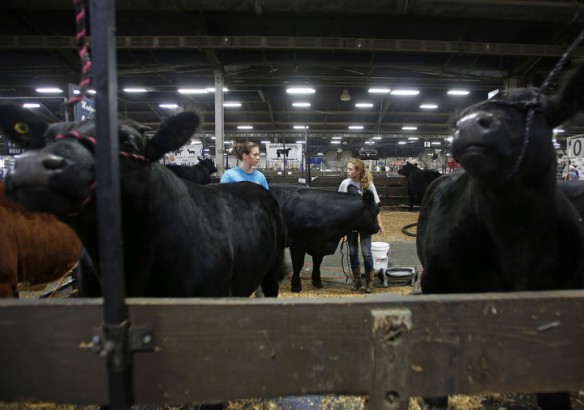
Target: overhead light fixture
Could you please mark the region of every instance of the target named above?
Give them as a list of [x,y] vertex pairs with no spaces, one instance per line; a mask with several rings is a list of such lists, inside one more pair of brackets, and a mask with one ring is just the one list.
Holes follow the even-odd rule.
[[463,96],[470,94],[468,90],[454,89],[452,90],[447,91],[447,92],[448,95]]
[[403,125],[402,130],[417,130],[417,126],[404,126]]
[[347,127],[349,128],[347,129],[357,130],[361,130],[365,127],[362,125],[352,125]]
[[289,88],[285,91],[289,94],[313,94],[315,93],[315,89],[314,88],[306,87],[292,87],[290,88]]
[[222,105],[225,107],[240,107],[243,105],[239,102],[226,102]]
[[377,140],[381,140],[383,138],[380,136],[376,136],[371,139]]
[[40,108],[40,104],[38,103],[24,103],[23,106],[23,108]]
[[307,102],[295,102],[291,105],[293,105],[293,107],[310,107],[311,105],[311,103]]
[[244,130],[253,129],[253,126],[249,125],[241,125],[236,127],[239,128],[237,129]]
[[42,87],[36,89],[36,92],[41,93],[61,93],[64,91],[59,88],[53,87]]
[[438,105],[434,104],[421,104],[420,107],[422,109],[437,109],[438,107]]
[[143,88],[124,88],[123,91],[129,93],[144,93],[148,91],[147,89]]
[[340,96],[340,100],[343,101],[350,101],[351,99],[351,97],[347,89],[343,89],[343,90]]
[[394,95],[409,96],[418,95],[420,92],[417,90],[406,89],[403,89],[399,90],[395,90],[391,91],[391,94]]
[[206,94],[209,92],[205,89],[183,88],[179,89],[178,88],[178,92],[182,94]]
[[369,88],[368,92],[370,93],[385,94],[390,93],[391,89],[389,88]]
[[374,104],[370,103],[357,103],[356,102],[355,107],[360,108],[370,108],[374,106]]
[[268,144],[272,142],[267,140],[266,140],[262,140],[261,143],[264,144]]
[[559,128],[555,128],[557,129],[553,129],[553,133],[564,133],[565,131],[566,130]]
[[333,136],[332,139],[335,140],[339,140],[343,138],[339,136],[338,136]]
[[[87,90],[88,95],[89,94],[93,94],[92,95],[96,94],[96,91],[94,89],[91,89]],[[73,94],[78,95],[81,93],[80,91],[76,89],[76,90],[73,91]]]
[[296,129],[308,129],[309,127],[310,126],[300,125],[294,125],[293,128]]
[[420,138],[417,137],[408,137],[408,141],[416,141]]
[[406,143],[406,141],[399,141],[398,144],[401,145],[405,145]]
[[[204,91],[207,91],[209,93],[213,93],[215,92],[215,88],[213,87],[208,87],[204,89],[206,90]],[[224,91],[222,92],[228,92],[229,90],[229,89],[225,87],[221,89]]]
[[305,142],[303,141],[299,140],[295,142],[298,144],[302,144]]
[[339,140],[333,140],[332,139],[331,144],[341,144],[341,141]]
[[175,109],[179,108],[178,104],[169,104],[161,103],[163,104],[159,104],[160,109],[161,108],[168,109]]

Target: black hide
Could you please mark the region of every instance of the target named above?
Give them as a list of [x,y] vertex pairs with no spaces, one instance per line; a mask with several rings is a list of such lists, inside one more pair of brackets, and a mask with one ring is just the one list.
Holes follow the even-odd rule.
[[166,167],[179,177],[200,185],[209,184],[211,180],[211,174],[217,172],[214,162],[210,159],[201,159],[200,162],[192,166],[186,166],[171,164],[167,164]]
[[[286,228],[275,198],[261,186],[250,183],[215,185],[199,185],[180,179],[157,161],[167,152],[178,149],[191,137],[199,122],[198,114],[183,112],[167,120],[153,138],[148,140],[132,125],[122,125],[119,129],[121,202],[124,265],[127,295],[150,297],[250,296],[260,284],[266,296],[277,296],[281,278],[285,272],[284,253],[286,242]],[[22,109],[0,107],[0,126],[13,142],[43,148],[28,152],[17,159],[15,170],[6,178],[6,191],[9,196],[31,210],[50,212],[72,227],[82,240],[98,271],[98,255],[96,209],[93,186],[95,181],[93,145],[86,137],[95,135],[92,119],[81,123],[59,123],[50,125],[44,133],[19,135],[13,131],[14,124],[29,120],[29,113]]]
[[[566,82],[558,95],[541,97],[540,103],[535,106],[535,119],[526,137],[526,120],[530,105],[536,101],[536,89],[511,89],[492,100],[467,108],[457,117],[452,148],[453,157],[462,164],[464,171],[448,174],[434,181],[427,190],[421,206],[417,231],[417,252],[423,267],[421,283],[423,293],[433,294],[568,289],[581,289],[584,284],[584,231],[581,219],[573,206],[559,190],[556,181],[556,153],[552,141],[552,129],[584,108],[584,68],[580,65]],[[555,395],[539,394],[538,399],[542,408],[565,408],[567,394],[562,393]]]
[[322,288],[320,266],[324,256],[334,254],[341,238],[354,230],[373,234],[378,232],[377,216],[379,209],[371,192],[366,190],[363,196],[324,190],[280,184],[272,184],[269,189],[278,201],[288,229],[288,241],[293,265],[292,292],[300,292],[302,288],[300,278],[300,272],[303,265],[305,252],[311,255],[313,259],[312,284],[317,288]]
[[441,176],[440,172],[427,170],[421,170],[417,165],[407,162],[402,168],[398,170],[398,174],[405,176],[407,179],[407,184],[409,200],[409,210],[413,211],[414,204],[420,204],[428,187],[432,181]]

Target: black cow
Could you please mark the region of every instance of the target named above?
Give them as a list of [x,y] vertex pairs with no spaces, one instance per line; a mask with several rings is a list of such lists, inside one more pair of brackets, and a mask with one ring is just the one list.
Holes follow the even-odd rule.
[[[167,119],[153,138],[147,139],[130,124],[123,124],[119,126],[121,204],[126,286],[127,296],[162,297],[197,297],[250,296],[260,284],[265,296],[277,296],[280,281],[285,273],[284,254],[286,243],[286,227],[275,198],[261,186],[251,183],[212,185],[198,185],[181,179],[157,161],[167,152],[178,149],[191,137],[199,123],[199,116],[193,112],[184,112]],[[94,120],[77,123],[58,123],[48,126],[37,119],[30,111],[15,106],[2,106],[0,110],[0,128],[10,140],[31,150],[17,159],[15,169],[6,179],[6,194],[30,210],[50,212],[71,226],[80,237],[93,261],[99,261],[98,254],[95,188]]]
[[320,266],[324,256],[334,254],[341,238],[354,230],[365,232],[373,234],[378,232],[377,216],[379,208],[371,191],[365,191],[363,196],[284,184],[270,184],[270,190],[279,202],[288,230],[288,241],[293,267],[293,273],[291,287],[292,292],[300,292],[302,288],[300,278],[300,272],[304,263],[305,252],[311,255],[313,260],[312,281],[314,287],[322,288]]
[[287,158],[291,149],[292,148],[286,148],[284,149],[277,149],[277,158],[279,158],[282,156],[285,158]]
[[409,200],[409,211],[413,211],[413,207],[414,203],[420,204],[428,187],[432,181],[441,176],[441,175],[438,171],[422,170],[417,165],[407,162],[402,168],[398,170],[398,174],[405,176],[407,179],[407,184]]
[[[552,141],[552,129],[573,117],[584,108],[584,65],[580,65],[555,96],[544,96],[535,89],[511,89],[492,99],[467,108],[456,118],[452,148],[453,157],[462,165],[465,171],[445,175],[431,183],[422,202],[417,229],[417,252],[423,267],[421,286],[424,294],[571,289],[581,289],[584,285],[584,228],[580,217],[573,206],[559,190],[556,181],[556,153]],[[568,393],[538,394],[540,408],[558,409],[570,407]],[[446,398],[433,401],[433,405],[446,405]]]
[[202,185],[210,183],[211,179],[210,175],[218,171],[212,159],[205,159],[199,158],[199,163],[192,166],[185,166],[173,164],[167,164],[166,167],[170,169],[173,173],[182,178]]

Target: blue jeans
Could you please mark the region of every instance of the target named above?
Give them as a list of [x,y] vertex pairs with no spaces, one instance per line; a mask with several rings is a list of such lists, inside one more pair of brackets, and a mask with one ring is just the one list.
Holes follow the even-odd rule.
[[355,232],[351,232],[348,236],[348,243],[350,259],[350,264],[352,269],[356,269],[360,266],[359,253],[359,238],[360,240],[361,250],[364,262],[365,274],[373,270],[373,259],[371,249],[371,242],[372,236],[369,234]]

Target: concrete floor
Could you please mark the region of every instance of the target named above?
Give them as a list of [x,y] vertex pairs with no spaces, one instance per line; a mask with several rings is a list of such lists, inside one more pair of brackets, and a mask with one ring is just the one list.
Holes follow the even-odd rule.
[[[334,254],[325,256],[321,267],[321,278],[325,286],[346,286],[350,280],[351,272],[349,264],[347,245],[342,240]],[[413,268],[417,273],[421,272],[421,265],[417,255],[415,243],[409,242],[394,242],[390,244],[390,254],[388,260],[388,268],[402,267]],[[312,269],[312,259],[309,255],[305,255],[304,267],[301,273],[301,277],[310,277]],[[291,273],[292,267],[289,251],[286,249],[286,261],[289,267]],[[374,286],[384,286],[378,277]],[[361,256],[361,268],[363,271],[363,262]]]

